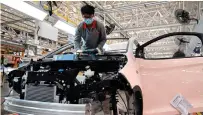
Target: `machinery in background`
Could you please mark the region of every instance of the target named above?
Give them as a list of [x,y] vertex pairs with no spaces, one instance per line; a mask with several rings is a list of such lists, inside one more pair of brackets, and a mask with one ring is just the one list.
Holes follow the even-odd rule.
[[57,10],[60,6],[62,3],[62,1],[40,1],[40,4],[42,8],[46,11],[48,11],[50,16],[53,14],[53,11]]
[[195,18],[191,18],[188,11],[181,9],[177,9],[175,12],[175,17],[178,22],[182,24],[189,24],[191,20],[192,21],[193,20],[197,22],[197,25],[199,21],[197,21],[199,20]]
[[108,27],[106,24],[105,28],[106,30],[106,34],[109,35],[115,28],[115,24],[110,24]]
[[[187,25],[191,23],[191,21],[195,21],[198,23],[195,26],[193,31],[196,32],[203,33],[203,15],[200,16],[199,19],[192,17],[190,17],[190,15],[188,11],[181,9],[177,9],[175,12],[175,17],[178,22],[183,25]],[[189,42],[185,48],[183,52],[184,54],[188,56],[195,55],[203,55],[203,48],[201,48],[203,45],[199,39],[196,39],[194,36],[190,38]]]

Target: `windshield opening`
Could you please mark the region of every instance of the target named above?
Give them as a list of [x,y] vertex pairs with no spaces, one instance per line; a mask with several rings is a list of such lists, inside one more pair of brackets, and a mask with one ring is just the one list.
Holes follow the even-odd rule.
[[108,45],[108,50],[104,50],[107,52],[114,52],[125,53],[129,50],[133,50],[133,54],[134,53],[136,49],[138,44],[139,44],[137,40],[134,38],[129,39],[127,42],[125,42],[116,43]]
[[181,58],[194,57],[201,56],[203,55],[202,44],[199,38],[195,36],[183,35],[175,35],[177,36],[173,36],[167,37],[165,38],[155,42],[149,45],[144,48],[144,58],[149,59],[166,59]]

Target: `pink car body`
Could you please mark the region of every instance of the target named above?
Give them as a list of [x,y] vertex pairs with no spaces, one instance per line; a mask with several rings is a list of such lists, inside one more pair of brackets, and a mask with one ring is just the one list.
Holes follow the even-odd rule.
[[203,57],[182,58],[176,59],[171,59],[149,60],[140,58],[136,58],[133,54],[132,48],[132,44],[128,46],[131,48],[126,54],[128,61],[124,68],[120,71],[126,78],[130,84],[132,89],[139,87],[141,91],[143,102],[143,115],[172,115],[181,114],[174,108],[173,108],[170,102],[177,94],[180,94],[194,107],[188,111],[191,113],[196,112],[203,112]]

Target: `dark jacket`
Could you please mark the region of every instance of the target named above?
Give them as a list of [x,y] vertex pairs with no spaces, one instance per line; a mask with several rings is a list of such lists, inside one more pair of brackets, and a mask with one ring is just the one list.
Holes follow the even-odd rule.
[[[98,49],[102,50],[104,45],[106,41],[106,34],[105,29],[103,24],[95,20],[94,20],[92,24],[92,27],[89,29],[87,28],[85,23],[83,22],[79,24],[76,30],[75,38],[74,43],[75,41],[75,49],[77,50],[82,49],[84,50],[89,49],[100,48]],[[83,41],[82,48],[81,47],[81,40]]]

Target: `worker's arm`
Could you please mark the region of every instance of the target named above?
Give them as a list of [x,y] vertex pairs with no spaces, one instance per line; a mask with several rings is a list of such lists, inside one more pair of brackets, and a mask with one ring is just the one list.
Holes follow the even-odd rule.
[[77,50],[81,49],[80,42],[81,44],[81,33],[80,29],[81,31],[80,26],[78,26],[76,30],[74,42],[74,48]]
[[100,43],[99,43],[97,48],[101,50],[102,52],[103,47],[106,42],[106,33],[105,29],[103,25],[101,25],[100,32]]

